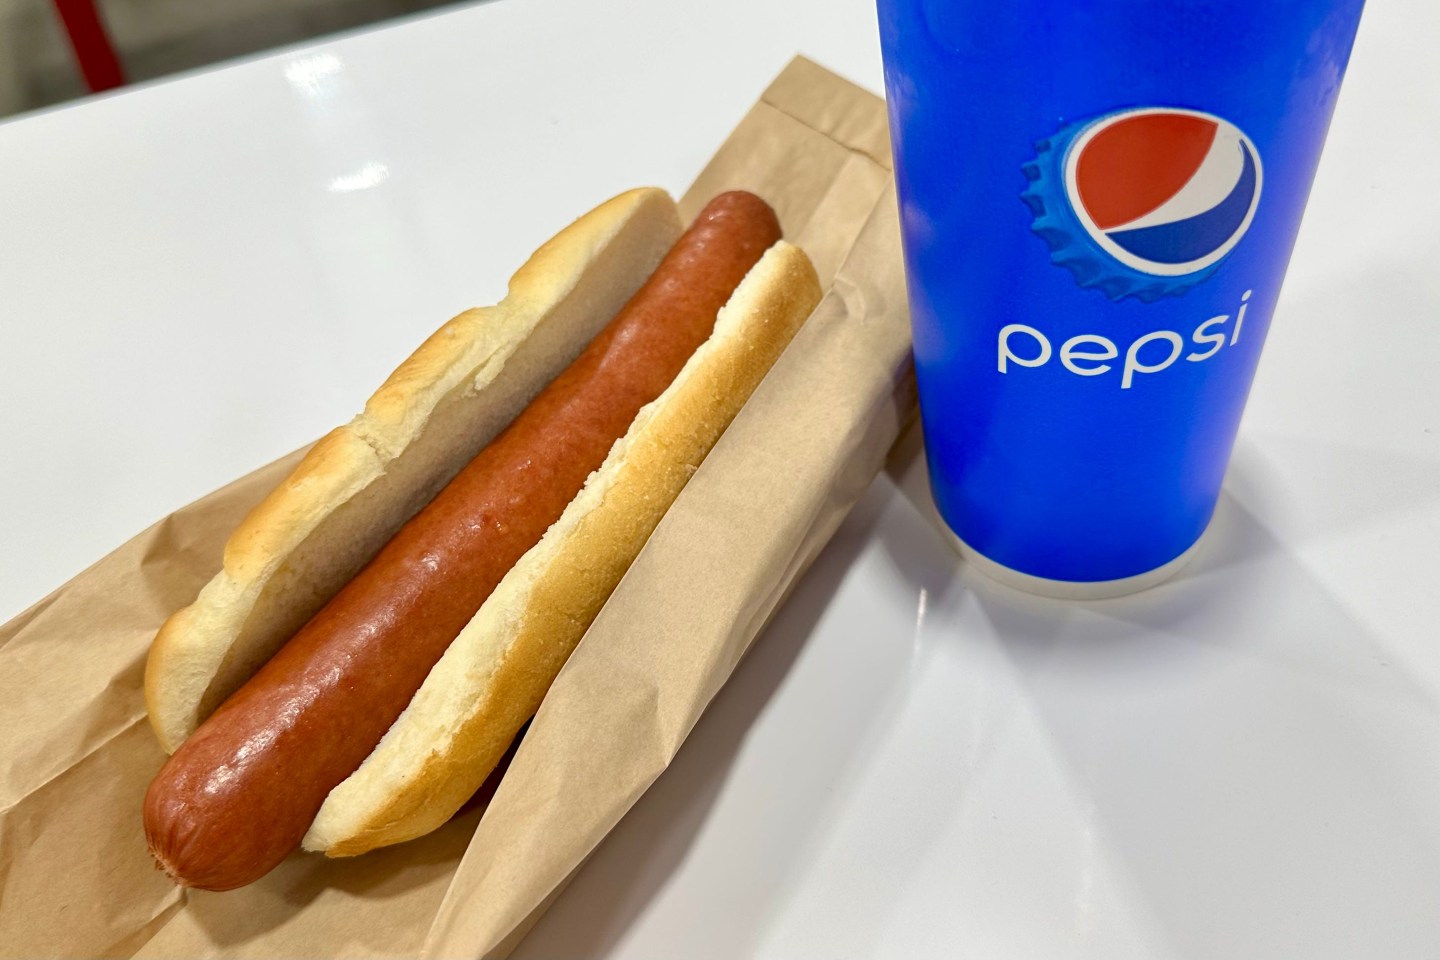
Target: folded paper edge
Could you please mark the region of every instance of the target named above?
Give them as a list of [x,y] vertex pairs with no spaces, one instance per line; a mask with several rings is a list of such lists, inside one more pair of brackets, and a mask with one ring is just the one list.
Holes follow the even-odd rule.
[[[759,99],[789,117],[846,148],[864,155],[884,169],[893,169],[886,112],[882,110],[872,119],[863,115],[873,107],[866,106],[882,99],[879,95],[832,71],[803,55],[797,54],[765,90]],[[823,84],[827,95],[817,102],[813,92]]]

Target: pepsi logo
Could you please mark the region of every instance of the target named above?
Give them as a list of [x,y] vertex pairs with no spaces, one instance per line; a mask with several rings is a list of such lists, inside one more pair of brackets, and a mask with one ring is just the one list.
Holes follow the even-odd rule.
[[1251,140],[1233,124],[1209,114],[1183,109],[1154,107],[1127,110],[1101,118],[1083,129],[1066,150],[1063,175],[1065,192],[1077,220],[1095,244],[1121,264],[1154,277],[1181,277],[1217,264],[1242,239],[1253,219],[1261,195],[1262,169],[1259,154]]

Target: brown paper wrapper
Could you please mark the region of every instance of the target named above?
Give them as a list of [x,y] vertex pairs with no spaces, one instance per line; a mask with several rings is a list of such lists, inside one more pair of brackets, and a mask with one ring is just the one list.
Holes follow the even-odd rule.
[[878,469],[914,404],[897,222],[882,101],[799,57],[766,90],[680,202],[687,217],[725,188],[749,188],[774,204],[787,236],[810,254],[828,291],[824,300],[673,506],[553,686],[488,806],[478,804],[426,838],[346,861],[298,853],[257,884],[222,894],[178,890],[150,864],[140,826],[140,798],[164,758],[145,721],[142,682],[145,651],[164,617],[191,598],[219,567],[222,544],[237,522],[296,462],[297,453],[243,478],[160,521],[0,629],[0,957],[475,957],[507,954],[616,823],[666,767],[715,693]]

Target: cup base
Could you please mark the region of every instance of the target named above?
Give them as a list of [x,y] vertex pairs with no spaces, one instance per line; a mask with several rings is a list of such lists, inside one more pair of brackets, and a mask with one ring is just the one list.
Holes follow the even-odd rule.
[[941,524],[948,538],[965,560],[990,578],[1007,586],[1037,595],[1064,600],[1093,600],[1110,599],[1129,595],[1151,588],[1172,578],[1197,554],[1210,527],[1184,552],[1161,566],[1137,575],[1104,581],[1066,581],[1033,576],[1003,565],[979,552],[965,542],[946,525]]

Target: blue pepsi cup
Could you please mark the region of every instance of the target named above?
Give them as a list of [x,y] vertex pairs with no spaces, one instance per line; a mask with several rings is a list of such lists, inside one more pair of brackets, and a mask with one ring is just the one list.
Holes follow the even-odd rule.
[[1288,262],[1361,13],[1362,0],[878,0],[925,441],[934,501],[965,555],[994,577],[1032,591],[1068,597],[1115,596],[1147,587],[1174,573],[1193,553],[1214,511],[1245,402]]

